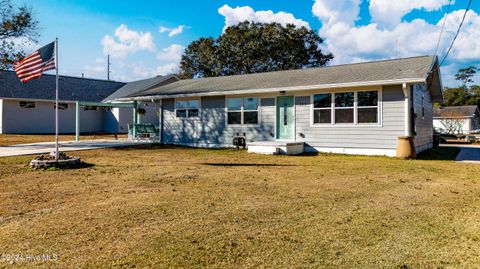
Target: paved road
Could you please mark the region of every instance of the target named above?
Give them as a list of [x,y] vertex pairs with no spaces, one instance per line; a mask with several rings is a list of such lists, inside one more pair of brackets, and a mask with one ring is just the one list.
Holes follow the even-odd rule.
[[461,149],[460,153],[456,156],[456,161],[461,162],[469,163],[480,164],[480,145],[450,145],[452,146],[461,148]]
[[[148,144],[152,142],[136,142],[125,139],[120,139],[118,140],[97,140],[73,141],[60,142],[60,152],[75,151],[88,150],[104,148],[121,147],[126,147],[135,145]],[[6,146],[0,147],[0,157],[13,156],[28,155],[48,153],[54,151],[55,147],[55,142],[46,142],[44,143],[22,144],[18,145]]]

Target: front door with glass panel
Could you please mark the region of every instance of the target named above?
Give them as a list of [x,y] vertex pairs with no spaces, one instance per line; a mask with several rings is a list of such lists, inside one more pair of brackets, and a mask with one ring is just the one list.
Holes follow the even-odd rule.
[[277,139],[282,140],[294,140],[294,97],[292,96],[277,96],[276,115],[276,135]]

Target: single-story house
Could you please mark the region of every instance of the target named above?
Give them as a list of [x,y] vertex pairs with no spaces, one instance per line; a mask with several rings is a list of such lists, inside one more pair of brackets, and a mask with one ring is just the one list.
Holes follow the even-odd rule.
[[480,131],[480,111],[479,106],[473,105],[468,106],[460,106],[438,107],[434,108],[433,120],[433,124],[435,129],[438,133],[447,134],[469,134],[476,131]]
[[[159,77],[127,83],[113,81],[66,76],[59,76],[59,123],[60,133],[76,133],[76,108],[77,102],[82,102],[79,110],[80,132],[85,133],[107,132],[112,133],[126,133],[128,129],[127,125],[133,121],[133,108],[100,106],[102,101],[108,101],[112,98],[143,91],[153,86],[164,85],[165,81],[171,81],[177,79],[170,77]],[[0,75],[0,134],[50,134],[55,132],[54,112],[55,104],[55,76],[46,74],[23,85],[13,71],[1,70]],[[150,102],[139,103],[139,108],[144,108],[140,117],[140,122],[158,124],[157,108]]]
[[201,147],[230,147],[234,137],[244,136],[249,144],[267,142],[299,142],[304,144],[306,151],[395,156],[398,137],[413,135],[416,153],[431,148],[433,144],[433,102],[442,102],[442,86],[437,57],[428,56],[417,57],[305,69],[198,79],[182,80],[147,90],[142,93],[116,99],[120,101],[156,101],[160,103],[160,135],[162,143]]

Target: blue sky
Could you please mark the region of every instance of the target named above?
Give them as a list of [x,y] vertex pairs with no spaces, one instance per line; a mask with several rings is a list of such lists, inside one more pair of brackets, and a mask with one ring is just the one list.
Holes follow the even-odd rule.
[[[429,54],[433,54],[444,16],[447,10],[448,0],[280,0],[194,1],[180,0],[174,1],[48,0],[15,0],[16,3],[30,6],[40,23],[40,45],[50,42],[57,36],[60,40],[60,74],[79,76],[83,73],[89,77],[106,78],[106,54],[112,54],[112,79],[127,81],[168,73],[175,70],[184,47],[199,37],[221,35],[223,27],[246,19],[266,22],[275,21],[282,23],[292,22],[318,31],[325,40],[324,49],[333,53],[335,57],[333,64],[346,63]],[[443,78],[445,85],[454,85],[453,74],[457,68],[470,64],[480,66],[480,2],[475,0],[457,44],[442,69]],[[457,0],[452,4],[446,23],[446,31],[441,42],[439,53],[441,57],[450,43],[468,0]]]

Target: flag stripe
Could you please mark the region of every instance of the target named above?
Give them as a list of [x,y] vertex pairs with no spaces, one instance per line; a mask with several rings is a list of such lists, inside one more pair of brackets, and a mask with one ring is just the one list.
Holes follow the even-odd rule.
[[52,42],[29,55],[23,59],[19,61],[14,64],[14,70],[22,83],[25,83],[33,79],[40,77],[45,71],[52,70],[56,68],[56,60],[54,56],[54,47]]
[[45,64],[40,61],[37,62],[29,66],[26,66],[20,69],[18,69],[14,70],[16,71],[17,75],[19,75],[33,71],[38,70],[36,69],[43,67],[41,66],[45,66],[43,65]]

